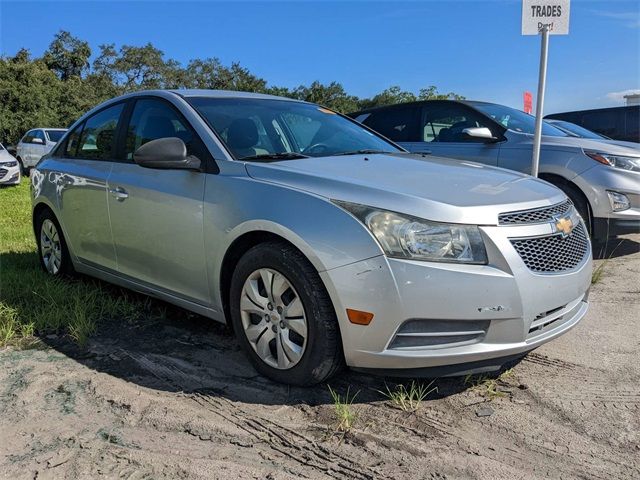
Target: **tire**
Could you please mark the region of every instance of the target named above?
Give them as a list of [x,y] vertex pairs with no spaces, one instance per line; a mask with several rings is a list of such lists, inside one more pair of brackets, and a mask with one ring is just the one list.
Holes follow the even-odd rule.
[[35,228],[38,251],[39,261],[42,268],[45,272],[55,277],[72,276],[74,272],[73,265],[69,253],[65,239],[59,224],[52,211],[47,208],[40,211],[35,220]]
[[27,176],[27,173],[22,160],[19,156],[17,159],[19,166],[21,175],[23,176]]
[[[338,322],[333,305],[317,272],[307,259],[295,248],[283,242],[267,242],[251,248],[240,259],[233,274],[230,291],[230,309],[232,324],[239,342],[257,371],[263,375],[277,382],[300,386],[312,385],[327,380],[343,365],[343,359]],[[265,287],[269,281],[272,285],[270,294]]]

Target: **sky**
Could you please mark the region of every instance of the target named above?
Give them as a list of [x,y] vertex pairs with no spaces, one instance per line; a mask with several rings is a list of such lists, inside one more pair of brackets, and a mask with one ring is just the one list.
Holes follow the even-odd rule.
[[[293,87],[314,81],[342,83],[349,93],[364,97],[371,96],[392,85],[416,92],[423,87],[434,85],[441,91],[458,93],[470,99],[492,101],[522,109],[524,90],[536,93],[540,50],[539,36],[521,36],[521,0],[456,1],[291,1],[287,2],[159,1],[12,1],[0,0],[0,55],[14,55],[22,46],[38,57],[45,51],[57,31],[66,30],[90,43],[94,53],[98,53],[98,45],[107,43],[141,45],[149,42],[183,64],[194,58],[218,57],[225,65],[237,61],[272,85]],[[571,0],[570,35],[550,37],[545,114],[568,110],[623,105],[622,95],[629,90],[640,90],[640,0],[603,1]]]

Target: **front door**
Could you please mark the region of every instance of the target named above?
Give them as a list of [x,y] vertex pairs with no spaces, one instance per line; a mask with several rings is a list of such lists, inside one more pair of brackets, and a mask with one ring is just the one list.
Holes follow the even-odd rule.
[[435,156],[448,157],[461,160],[467,160],[497,166],[500,144],[488,142],[486,140],[470,137],[462,131],[467,128],[480,127],[495,128],[486,118],[465,105],[455,102],[436,102],[432,104],[428,102],[423,106],[422,119],[420,124],[419,141],[415,142],[401,142],[402,146],[413,152],[428,151]]
[[159,138],[177,137],[185,141],[189,154],[198,155],[198,148],[204,147],[185,119],[166,100],[143,98],[135,101],[126,132],[123,162],[115,164],[108,182],[108,202],[119,273],[126,277],[190,301],[205,305],[211,304],[206,273],[206,253],[204,249],[203,224],[203,204],[205,173],[195,171],[152,169],[139,166],[133,160],[133,152],[146,142]]

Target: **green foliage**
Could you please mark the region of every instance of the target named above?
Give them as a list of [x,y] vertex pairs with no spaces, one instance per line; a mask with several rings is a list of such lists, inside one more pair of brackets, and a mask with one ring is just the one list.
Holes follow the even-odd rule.
[[170,88],[195,88],[233,90],[273,94],[317,103],[342,113],[378,106],[426,99],[463,98],[453,93],[439,93],[434,85],[421,89],[417,95],[394,85],[371,98],[361,98],[347,93],[342,84],[334,81],[327,84],[316,81],[307,86],[303,85],[293,88],[269,85],[266,80],[255,75],[237,62],[224,66],[218,58],[192,59],[184,66],[175,60],[166,58],[163,51],[148,43],[143,46],[104,44],[98,46],[99,52],[90,65],[91,49],[89,44],[65,31],[59,31],[42,57],[32,59],[28,50],[22,49],[13,57],[0,57],[0,142],[14,145],[27,130],[36,127],[66,127],[89,109],[107,99],[123,93],[143,89]]
[[328,388],[334,404],[334,410],[336,421],[336,430],[344,434],[348,433],[354,425],[357,419],[357,413],[353,410],[352,405],[359,392],[357,392],[353,395],[350,395],[350,386],[344,396],[339,394],[328,385]]

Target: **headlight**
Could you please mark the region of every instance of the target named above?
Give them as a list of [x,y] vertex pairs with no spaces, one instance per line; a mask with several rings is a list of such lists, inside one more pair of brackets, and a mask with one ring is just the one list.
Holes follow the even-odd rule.
[[584,150],[584,153],[591,158],[606,165],[625,170],[640,172],[640,157],[614,155],[595,151]]
[[392,257],[428,261],[479,264],[486,264],[488,259],[478,226],[441,223],[433,222],[419,218],[353,203],[334,200],[334,203],[352,214],[362,222],[376,238],[387,256]]
[[18,165],[17,161],[9,161],[5,162],[0,162],[0,167],[14,167]]

